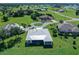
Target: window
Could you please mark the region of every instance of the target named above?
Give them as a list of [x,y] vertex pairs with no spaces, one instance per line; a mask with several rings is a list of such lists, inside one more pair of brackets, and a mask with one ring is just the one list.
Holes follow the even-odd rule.
[[52,45],[52,42],[45,42],[45,45]]

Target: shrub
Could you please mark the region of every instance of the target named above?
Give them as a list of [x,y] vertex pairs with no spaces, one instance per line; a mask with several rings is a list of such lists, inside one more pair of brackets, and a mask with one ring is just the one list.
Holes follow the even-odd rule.
[[76,45],[76,41],[73,41],[73,45]]
[[2,19],[3,22],[5,22],[9,20],[7,16],[3,16]]

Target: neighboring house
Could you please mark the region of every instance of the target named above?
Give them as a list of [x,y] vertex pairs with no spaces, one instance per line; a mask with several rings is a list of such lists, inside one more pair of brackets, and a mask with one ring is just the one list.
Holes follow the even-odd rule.
[[19,25],[16,23],[11,23],[13,24],[8,24],[4,27],[2,28],[5,30],[10,31],[12,27],[13,28],[17,27],[20,28],[22,30],[24,30],[24,27]]
[[53,17],[47,15],[43,15],[38,18],[43,22],[45,22],[48,21],[46,22],[53,20]]
[[40,11],[47,11],[48,8],[46,7],[40,7],[42,8],[38,7],[40,8],[35,8],[35,10]]
[[75,34],[75,33],[79,35],[79,28],[77,26],[70,23],[61,23],[63,24],[58,24],[58,30],[60,34],[67,33]]
[[58,28],[60,32],[72,32],[72,30],[74,26],[72,24],[68,23],[61,23],[63,24],[58,24]]
[[74,27],[72,30],[72,34],[77,35],[79,35],[79,28],[78,27]]
[[13,24],[8,24],[2,28],[5,32],[7,36],[8,34],[10,37],[12,29],[19,28],[18,32],[19,31],[22,32],[26,30],[22,27],[24,26],[21,26],[16,23],[11,23]]
[[52,45],[53,41],[48,30],[49,29],[44,29],[39,27],[39,28],[29,30],[27,35],[26,38],[26,45],[25,43],[26,46],[37,45],[41,45],[45,48],[52,48]]

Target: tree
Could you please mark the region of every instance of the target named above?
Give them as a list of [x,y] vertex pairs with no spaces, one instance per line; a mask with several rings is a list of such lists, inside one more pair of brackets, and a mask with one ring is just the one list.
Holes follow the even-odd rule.
[[21,24],[25,29],[27,25],[27,24],[21,23]]
[[79,29],[79,24],[77,26]]
[[5,31],[2,29],[0,31],[0,37],[4,40],[6,38],[7,38]]
[[15,35],[19,35],[23,33],[24,33],[24,31],[18,27],[14,27],[16,28],[11,28],[10,32],[12,36]]
[[31,25],[28,25],[28,27],[31,27]]
[[76,10],[76,15],[79,15],[79,10]]
[[31,15],[31,17],[33,20],[37,20],[37,17],[44,15],[45,14],[38,13],[36,10],[35,13]]
[[31,17],[34,21],[35,20],[37,19],[37,16],[34,14],[32,14]]
[[45,14],[40,13],[36,11],[35,10],[35,15],[38,17],[43,15]]
[[73,41],[73,45],[76,45],[76,41]]
[[15,37],[14,43],[17,44],[15,43],[20,43],[22,38],[21,37],[17,37],[16,39]]
[[63,33],[64,36],[67,40],[68,38],[68,34],[70,33]]
[[27,14],[25,15],[31,15],[33,12],[34,11],[29,9],[25,11],[27,11]]
[[72,48],[76,50],[78,48],[76,46],[72,46],[74,47]]
[[56,37],[57,37],[57,30],[55,29],[53,29],[53,36]]
[[65,21],[61,20],[58,22],[62,23]]
[[75,38],[76,40],[78,33],[73,33],[75,32],[71,33],[74,40]]
[[14,45],[14,40],[12,38],[11,40],[7,42],[8,46],[8,48],[12,48],[15,44]]
[[27,8],[28,9],[30,9],[29,5]]
[[51,17],[53,16],[50,14],[45,14],[47,15]]
[[9,20],[7,16],[3,16],[2,21],[5,22]]
[[54,35],[52,36],[57,37],[57,34],[55,33],[52,34]]
[[7,48],[5,42],[3,40],[0,44],[0,51],[2,51]]
[[53,28],[53,33],[57,33],[57,30]]

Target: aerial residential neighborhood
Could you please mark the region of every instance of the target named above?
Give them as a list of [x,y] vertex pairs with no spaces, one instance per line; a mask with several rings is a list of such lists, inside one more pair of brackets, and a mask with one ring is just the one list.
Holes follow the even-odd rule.
[[39,3],[41,4],[35,3],[31,3],[33,4],[27,3],[8,3],[10,4],[4,3],[6,4],[0,4],[0,55],[78,55],[79,53],[79,4],[76,4],[61,3],[55,4],[57,3]]

